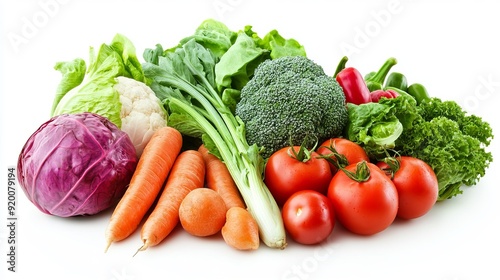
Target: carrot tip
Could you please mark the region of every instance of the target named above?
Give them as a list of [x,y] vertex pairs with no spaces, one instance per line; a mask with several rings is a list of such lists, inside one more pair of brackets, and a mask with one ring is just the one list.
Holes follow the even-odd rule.
[[144,244],[134,253],[133,258],[139,251],[143,251],[147,249],[148,247],[148,246],[146,243]]
[[110,241],[109,241],[106,246],[104,252],[105,254],[108,250],[108,249],[110,246],[112,242]]

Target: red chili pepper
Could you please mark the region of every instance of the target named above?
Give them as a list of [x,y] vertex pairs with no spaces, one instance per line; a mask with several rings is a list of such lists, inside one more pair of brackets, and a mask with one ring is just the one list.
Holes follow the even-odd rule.
[[346,98],[346,102],[355,104],[357,105],[371,102],[371,95],[369,90],[363,77],[358,70],[352,67],[344,68],[348,58],[344,56],[340,62],[338,66],[334,76],[339,84],[342,88],[344,92]]
[[390,98],[394,98],[400,95],[395,91],[390,89],[386,89],[388,90],[376,90],[371,92],[371,102],[377,102],[383,97]]

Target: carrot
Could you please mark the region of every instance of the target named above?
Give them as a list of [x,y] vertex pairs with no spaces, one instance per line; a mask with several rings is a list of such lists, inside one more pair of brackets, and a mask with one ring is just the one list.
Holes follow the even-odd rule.
[[149,209],[156,199],[176,159],[180,152],[182,144],[182,136],[179,131],[171,127],[164,127],[155,131],[155,132],[146,146],[139,160],[129,185],[125,193],[117,205],[111,217],[105,233],[107,245],[104,252],[106,252],[111,244],[124,239],[133,233],[136,229]]
[[218,192],[225,202],[227,210],[226,215],[226,221],[221,231],[224,239],[227,244],[232,247],[241,250],[254,250],[258,248],[260,241],[258,225],[252,215],[247,211],[245,203],[238,189],[225,164],[218,158],[214,155],[209,153],[208,149],[202,144],[198,150],[202,154],[205,161],[206,169],[206,183],[207,187]]
[[209,153],[208,149],[202,144],[199,148],[198,151],[202,154],[205,161],[206,171],[206,179],[205,179],[207,187],[214,190],[220,194],[226,204],[227,209],[230,209],[232,207],[237,207],[246,208],[245,203],[233,179],[228,170],[227,166],[218,158],[214,155]]
[[179,208],[182,201],[190,191],[204,186],[205,170],[205,164],[202,156],[197,150],[186,150],[178,156],[167,179],[164,189],[154,209],[144,224],[141,230],[141,238],[143,244],[138,251],[142,251],[152,246],[156,246],[165,238],[166,238],[179,222]]
[[220,195],[214,190],[207,188],[199,188],[191,191],[183,200],[179,209],[179,217],[181,225],[187,232],[194,236],[199,236],[201,237],[213,235],[221,230],[225,222],[227,209],[224,201]]
[[222,236],[226,243],[227,244],[232,247],[239,250],[254,250],[258,249],[260,241],[258,224],[250,213],[245,209],[238,207],[231,207],[226,214],[226,222],[221,230]]

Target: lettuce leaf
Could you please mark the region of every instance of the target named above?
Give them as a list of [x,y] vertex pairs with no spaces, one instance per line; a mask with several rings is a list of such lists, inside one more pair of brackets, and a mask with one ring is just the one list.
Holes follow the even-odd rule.
[[348,102],[348,108],[349,120],[346,127],[346,135],[348,139],[362,145],[372,159],[384,155],[386,149],[391,149],[395,147],[395,142],[403,131],[403,125],[395,115],[391,105],[377,103],[368,103],[357,105]]
[[[159,65],[162,57],[168,57],[174,60],[175,52],[179,49],[193,41],[210,51],[215,58],[215,73],[209,73],[206,78],[211,87],[216,89],[225,105],[234,113],[235,106],[240,99],[240,91],[253,76],[255,70],[259,64],[268,59],[273,59],[283,56],[306,55],[304,48],[296,39],[285,39],[275,30],[270,31],[262,38],[248,25],[238,31],[232,31],[223,23],[213,19],[207,19],[200,24],[193,34],[181,39],[176,46],[165,49],[158,43],[155,48],[146,49],[143,54],[146,63]],[[189,70],[177,65],[173,65],[169,68],[184,72]],[[189,82],[194,82],[191,76]],[[207,69],[211,65],[205,65]],[[152,84],[148,80],[147,84]],[[160,93],[160,98],[164,95]]]
[[107,118],[117,126],[121,128],[121,103],[119,97],[119,93],[113,88],[116,83],[115,78],[121,76],[132,78],[138,81],[145,82],[145,78],[143,73],[141,64],[135,53],[135,48],[130,40],[121,34],[117,34],[109,45],[103,43],[96,54],[93,47],[90,48],[89,55],[89,64],[87,68],[85,62],[82,58],[77,58],[71,61],[56,63],[55,69],[62,73],[62,78],[58,86],[55,96],[51,113],[51,117],[66,113],[73,113],[92,112],[103,116]]
[[304,47],[296,40],[292,38],[286,40],[276,29],[269,31],[262,39],[258,34],[252,30],[252,26],[247,25],[243,30],[246,34],[254,40],[259,47],[266,49],[270,51],[269,58],[274,59],[285,56],[302,56],[307,57],[306,52]]
[[[164,53],[172,52],[181,47],[188,42],[194,39],[196,42],[212,52],[212,53],[216,58],[216,60],[220,59],[234,43],[237,36],[237,32],[231,30],[223,23],[219,21],[212,19],[206,19],[197,27],[193,35],[188,36],[180,40],[178,44],[175,46],[165,50]],[[147,62],[153,63],[151,60],[145,57]]]
[[217,89],[220,91],[227,88],[231,88],[239,90],[246,84],[253,75],[255,68],[263,61],[269,57],[269,51],[256,45],[255,41],[245,33],[239,32],[235,42],[221,58],[215,67],[215,72]]
[[58,104],[67,92],[81,84],[85,76],[86,68],[86,64],[84,60],[80,58],[77,58],[72,61],[66,62],[57,62],[53,69],[60,71],[62,75],[62,80],[56,89],[56,93],[51,111],[52,116]]
[[237,103],[240,99],[240,91],[248,82],[253,76],[255,70],[259,64],[268,59],[275,59],[284,56],[307,56],[304,48],[296,39],[286,39],[279,34],[277,30],[271,30],[262,39],[257,33],[252,30],[252,26],[248,25],[236,33],[236,38],[230,48],[220,57],[220,61],[216,64],[215,71],[217,90],[222,93],[222,97],[224,104],[234,112]]

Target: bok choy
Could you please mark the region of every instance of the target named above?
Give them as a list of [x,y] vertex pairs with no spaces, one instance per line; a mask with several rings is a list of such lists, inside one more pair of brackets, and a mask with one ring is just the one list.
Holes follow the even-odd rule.
[[[261,155],[261,148],[256,145],[249,145],[246,139],[244,123],[233,113],[234,105],[238,100],[240,87],[248,80],[259,63],[270,58],[271,51],[259,44],[255,34],[250,35],[243,31],[232,33],[222,24],[210,20],[203,23],[196,33],[202,35],[187,37],[176,47],[164,50],[159,43],[155,49],[145,49],[143,69],[150,86],[159,98],[164,101],[169,115],[169,125],[177,129],[184,135],[201,139],[210,152],[218,157],[225,163],[243,198],[249,211],[258,223],[262,241],[269,247],[283,249],[287,244],[283,222],[279,207],[263,181],[264,160]],[[229,48],[224,44],[215,44],[211,34],[216,34],[219,42],[232,42]],[[291,48],[302,48],[297,44],[291,44]],[[224,33],[228,40],[220,40]]]

